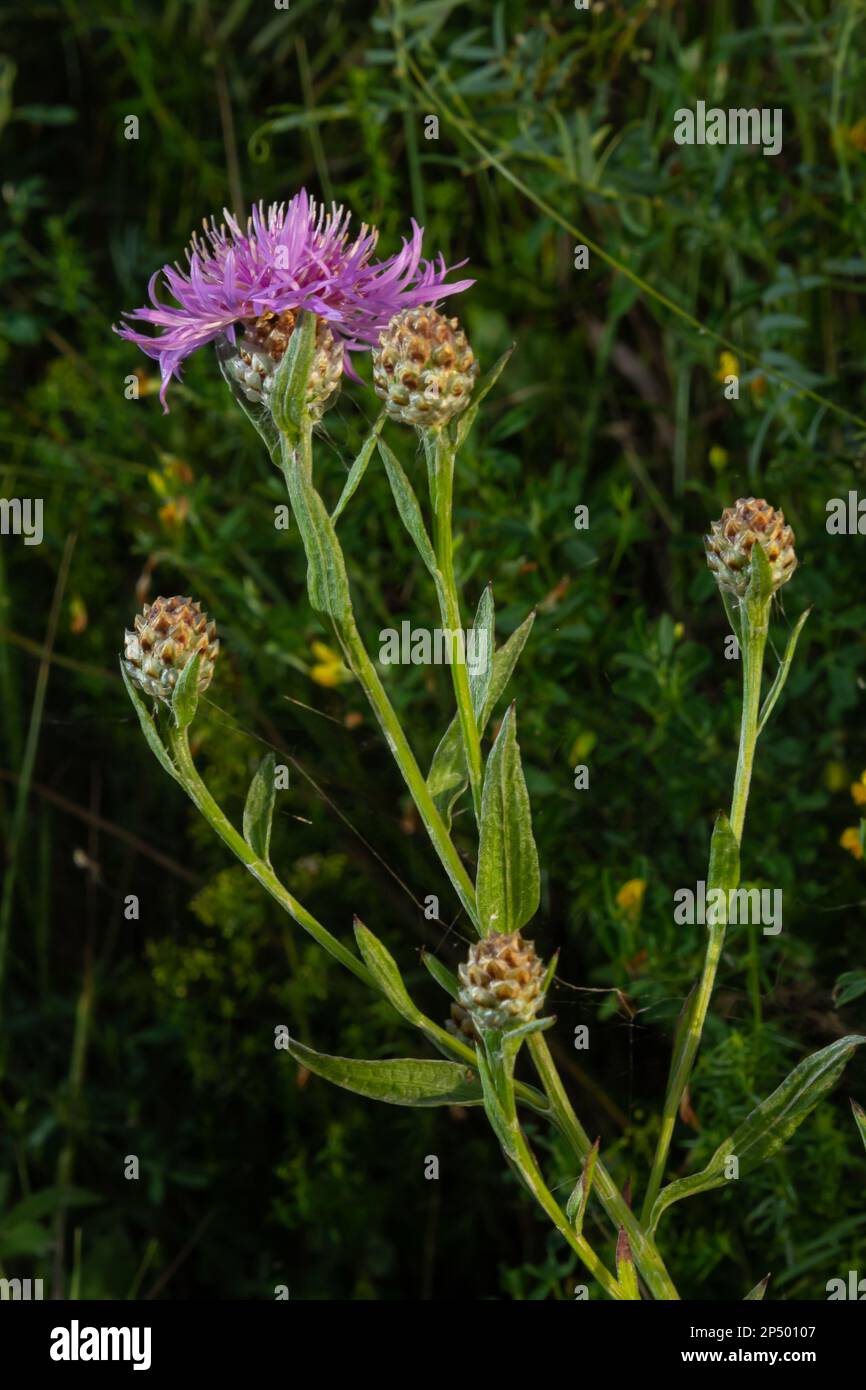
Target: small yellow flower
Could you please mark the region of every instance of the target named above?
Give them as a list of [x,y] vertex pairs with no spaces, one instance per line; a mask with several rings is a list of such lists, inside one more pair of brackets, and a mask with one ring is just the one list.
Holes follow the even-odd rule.
[[616,905],[631,915],[637,915],[641,907],[647,884],[645,880],[637,878],[628,881],[620,888],[616,896]]
[[864,774],[859,781],[852,784],[850,788],[850,792],[855,804],[860,805],[866,804],[866,781],[864,781],[866,774]]
[[866,154],[866,117],[862,117],[852,126],[847,128],[843,127],[837,128],[836,135],[852,148]]
[[832,792],[839,792],[847,785],[849,773],[844,763],[837,761],[831,761],[826,764],[823,771],[823,779],[825,787]]
[[712,468],[717,472],[721,472],[727,464],[728,460],[728,451],[721,446],[713,445],[709,451],[709,462]]
[[74,595],[70,602],[70,612],[69,631],[75,635],[81,635],[88,627],[88,613],[85,601],[80,595]]
[[716,380],[723,382],[730,376],[739,376],[739,363],[737,357],[729,351],[723,350],[719,356],[717,373],[715,374]]
[[310,668],[310,675],[312,680],[323,687],[332,688],[353,679],[352,674],[345,666],[339,653],[322,642],[317,640],[312,642],[311,646],[313,654],[317,659],[315,664]]
[[582,730],[577,734],[569,753],[569,765],[579,764],[591,753],[597,742],[597,736],[592,730]]
[[844,830],[840,838],[839,842],[842,847],[847,850],[857,859],[862,859],[863,855],[860,832],[859,827],[849,827]]

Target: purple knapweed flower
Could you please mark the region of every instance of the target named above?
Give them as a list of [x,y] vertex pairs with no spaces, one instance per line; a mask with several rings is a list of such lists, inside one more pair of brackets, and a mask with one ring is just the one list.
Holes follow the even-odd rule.
[[[114,330],[159,363],[162,379],[160,394],[163,406],[170,378],[181,376],[181,363],[205,344],[225,338],[234,346],[238,327],[245,342],[250,334],[261,343],[278,323],[284,348],[297,311],[308,310],[319,316],[337,348],[355,351],[370,348],[393,316],[402,309],[434,302],[470,287],[472,279],[446,283],[446,276],[458,267],[447,267],[441,254],[437,262],[421,260],[423,230],[412,220],[412,235],[399,252],[384,261],[372,261],[379,233],[365,224],[350,241],[350,213],[334,205],[328,212],[302,189],[287,204],[255,205],[244,230],[227,210],[222,225],[204,222],[204,236],[195,234],[186,253],[188,269],[167,265],[153,275],[147,288],[152,306],[140,308],[123,317],[152,325],[159,332],[146,334],[124,324]],[[157,296],[159,277],[177,305],[163,304]],[[244,349],[241,370],[251,355]],[[266,344],[273,358],[273,337]]]

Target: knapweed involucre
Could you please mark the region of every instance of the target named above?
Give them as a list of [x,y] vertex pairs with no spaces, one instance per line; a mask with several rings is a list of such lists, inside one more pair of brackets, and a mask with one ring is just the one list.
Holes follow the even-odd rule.
[[373,349],[374,387],[391,418],[416,427],[440,428],[466,408],[478,371],[478,366],[465,334],[456,318],[447,318],[430,306],[406,309],[395,315],[380,336],[378,347]]
[[[233,346],[224,340],[217,348],[248,401],[268,406],[275,371],[284,354],[298,317],[292,309],[286,309],[279,314],[269,311],[244,326],[243,334],[238,336]],[[315,350],[306,390],[306,401],[311,418],[317,423],[333,400],[341,383],[344,359],[344,343],[323,319],[317,319]]]
[[466,1010],[477,1028],[490,1031],[503,1031],[532,1021],[543,1003],[544,966],[536,953],[532,942],[524,940],[518,930],[510,934],[492,933],[470,947],[469,960],[458,967],[460,985],[458,1003]]
[[124,667],[131,680],[150,696],[169,702],[181,671],[196,653],[201,653],[198,686],[201,693],[210,685],[219,648],[215,624],[202,612],[200,604],[187,597],[175,596],[167,599],[159,597],[134,618],[134,628],[125,632]]
[[775,509],[763,499],[741,498],[733,506],[725,509],[720,520],[711,524],[711,534],[704,538],[707,560],[719,586],[740,599],[744,598],[749,585],[752,550],[756,543],[762,547],[769,563],[774,593],[790,579],[797,565],[793,530],[786,524],[782,511]]
[[[421,260],[423,230],[412,220],[412,234],[398,253],[382,261],[373,260],[379,232],[363,224],[353,238],[349,231],[350,213],[334,205],[328,212],[302,189],[287,203],[254,206],[244,228],[227,210],[222,225],[204,222],[204,234],[195,234],[186,252],[187,268],[168,264],[152,276],[148,290],[151,304],[124,316],[158,330],[151,334],[123,324],[115,330],[160,363],[163,405],[171,377],[180,378],[183,360],[203,345],[223,340],[221,355],[226,361],[226,345],[237,349],[235,366],[229,359],[229,370],[245,390],[265,395],[273,369],[284,352],[298,311],[311,311],[325,323],[317,344],[316,368],[321,386],[315,406],[323,408],[339,380],[339,370],[347,366],[343,353],[369,349],[394,316],[403,309],[433,302],[468,288],[473,280],[445,281],[451,270],[440,255],[437,262]],[[159,280],[177,304],[162,304],[157,293]]]

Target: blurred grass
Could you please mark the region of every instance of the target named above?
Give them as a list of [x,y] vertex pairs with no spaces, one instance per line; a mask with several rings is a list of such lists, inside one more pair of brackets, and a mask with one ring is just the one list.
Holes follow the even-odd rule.
[[[457,494],[458,568],[468,607],[492,579],[501,638],[537,607],[534,635],[514,682],[544,878],[540,948],[562,947],[555,1042],[579,1111],[622,1179],[646,1170],[663,1088],[672,1022],[698,965],[701,943],[673,928],[672,891],[703,876],[711,817],[727,797],[734,762],[738,670],[721,665],[725,624],[699,545],[705,524],[739,494],[766,494],[794,522],[801,562],[771,635],[778,653],[802,608],[814,605],[783,700],[759,750],[744,873],[785,891],[785,931],[754,950],[732,933],[690,1100],[701,1129],[682,1128],[673,1163],[697,1163],[802,1054],[863,1025],[864,993],[837,1003],[836,978],[863,967],[862,867],[837,841],[860,817],[847,788],[865,768],[863,539],[827,537],[825,502],[863,485],[866,124],[862,4],[606,3],[585,15],[562,3],[293,4],[288,11],[236,3],[67,3],[0,17],[0,133],[4,156],[0,272],[8,307],[0,323],[2,495],[44,498],[45,543],[32,549],[4,536],[0,553],[0,829],[13,852],[16,801],[28,814],[7,886],[10,928],[0,1109],[0,1262],[85,1296],[270,1297],[279,1282],[299,1298],[570,1297],[570,1260],[525,1206],[479,1116],[376,1110],[274,1063],[275,1024],[327,1051],[392,1056],[415,1042],[285,925],[194,818],[145,750],[113,669],[123,629],[147,595],[193,591],[218,618],[225,654],[195,737],[210,782],[236,813],[262,748],[275,747],[295,771],[274,835],[275,858],[295,892],[338,934],[357,910],[395,951],[419,1000],[433,1015],[444,1006],[416,955],[423,945],[459,960],[466,931],[354,684],[318,686],[299,546],[271,523],[282,489],[204,353],[192,360],[163,417],[150,364],[109,331],[207,214],[307,187],[380,227],[383,252],[395,250],[412,214],[425,223],[427,249],[468,263],[478,282],[459,307],[483,366],[516,340],[518,350],[461,457]],[[687,1295],[740,1298],[772,1266],[780,1297],[823,1298],[826,1279],[866,1261],[860,1141],[840,1093],[742,1193],[715,1193],[671,1214],[665,1250]],[[432,597],[375,464],[340,522],[366,635],[429,612]],[[783,108],[783,153],[674,145],[673,112],[696,103]],[[450,708],[447,672],[402,668],[387,679],[422,756],[431,756]],[[319,447],[324,489],[332,505],[377,405],[369,389],[346,386]],[[46,640],[46,619],[70,533],[77,533],[55,643]],[[723,399],[721,348],[738,356],[740,400]],[[620,886],[638,877],[648,884],[638,911],[617,904]],[[58,1181],[95,1197],[69,1221]],[[42,1216],[10,1219],[22,1197],[49,1193]],[[413,440],[388,427],[406,469],[415,469]],[[552,1148],[553,1181],[574,1183],[567,1156]],[[440,1155],[441,1182],[423,1183],[423,1154]],[[590,764],[591,793],[574,792],[574,763]],[[417,907],[436,892],[445,929]],[[866,1078],[858,1060],[846,1080],[862,1101]],[[576,242],[591,246],[588,271],[572,268]],[[575,1026],[588,1024],[588,1054],[570,1047]],[[140,1156],[141,1180],[123,1180],[128,1153]],[[32,769],[24,760],[29,728],[40,732]],[[589,506],[590,530],[574,530],[575,505]],[[429,114],[440,115],[439,139],[424,138]],[[142,399],[123,395],[135,371]]]

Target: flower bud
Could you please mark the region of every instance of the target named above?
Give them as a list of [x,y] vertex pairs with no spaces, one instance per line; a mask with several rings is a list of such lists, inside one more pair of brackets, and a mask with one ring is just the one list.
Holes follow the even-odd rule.
[[373,379],[376,393],[385,403],[386,411],[391,418],[417,427],[438,428],[446,424],[466,407],[478,373],[478,366],[465,334],[456,318],[449,319],[431,307],[405,309],[394,316],[379,338],[379,347],[373,349]]
[[202,612],[200,604],[187,597],[176,596],[168,599],[159,597],[134,618],[134,629],[125,632],[124,666],[130,678],[148,695],[169,702],[180,673],[195,653],[201,653],[198,683],[199,691],[203,692],[210,685],[219,648],[215,623]]
[[792,528],[785,524],[783,512],[775,509],[763,499],[740,498],[734,506],[725,509],[720,520],[711,524],[711,534],[704,538],[707,560],[720,589],[726,590],[740,599],[744,598],[750,582],[752,549],[757,542],[764,551],[769,564],[774,592],[790,579],[797,565]]
[[468,962],[459,966],[459,1004],[468,1011],[476,1028],[492,1031],[503,1031],[532,1021],[543,1002],[544,967],[531,942],[524,941],[518,930],[510,934],[494,933],[471,945]]
[[[243,321],[244,334],[238,333],[234,350],[224,349],[223,353],[227,369],[249,401],[269,406],[275,371],[285,352],[296,323],[297,315],[290,309],[278,314],[268,310],[255,319]],[[307,405],[312,421],[318,422],[327,408],[334,403],[333,398],[341,383],[343,367],[343,342],[335,336],[325,320],[317,318],[315,351],[307,387]]]
[[471,1015],[468,1010],[456,1001],[452,1001],[450,1008],[450,1016],[445,1022],[446,1029],[452,1036],[465,1043],[474,1044],[480,1040]]

